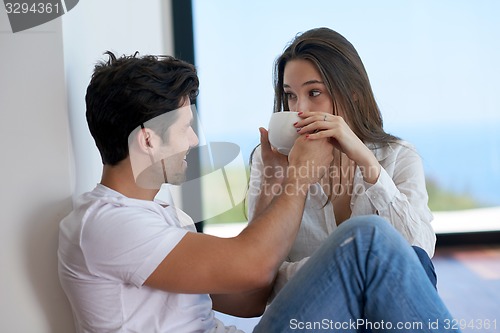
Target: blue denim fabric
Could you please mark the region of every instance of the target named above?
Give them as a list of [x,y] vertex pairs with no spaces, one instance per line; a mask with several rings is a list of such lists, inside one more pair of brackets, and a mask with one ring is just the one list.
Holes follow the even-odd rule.
[[417,255],[417,256],[429,279],[435,288],[437,289],[437,277],[434,266],[431,260],[426,252],[421,248],[416,246],[412,246],[412,247]]
[[363,330],[362,326],[366,326],[376,332],[459,332],[448,327],[453,319],[424,270],[415,251],[392,226],[378,216],[363,216],[351,219],[341,224],[336,232],[331,235],[295,276],[287,284],[268,308],[253,332],[261,333],[304,332],[357,332]]

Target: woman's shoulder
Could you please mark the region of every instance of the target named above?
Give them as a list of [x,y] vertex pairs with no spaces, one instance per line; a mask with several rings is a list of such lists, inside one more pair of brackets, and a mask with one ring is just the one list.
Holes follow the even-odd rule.
[[390,142],[389,144],[392,148],[394,150],[405,151],[417,152],[417,149],[415,145],[410,142],[405,140],[400,139],[393,142]]
[[386,159],[390,156],[413,155],[419,156],[417,149],[413,144],[405,140],[400,139],[392,141],[385,143],[376,143],[370,142],[365,145],[372,151],[379,161]]

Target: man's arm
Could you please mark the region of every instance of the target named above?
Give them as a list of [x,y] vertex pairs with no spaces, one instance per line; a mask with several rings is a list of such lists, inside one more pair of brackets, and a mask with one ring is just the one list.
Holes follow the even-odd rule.
[[269,286],[249,292],[230,294],[211,294],[212,301],[214,310],[233,316],[249,318],[259,316],[263,314],[267,304],[272,288],[272,284]]
[[331,161],[331,145],[325,140],[309,140],[300,136],[289,157],[290,162],[288,175],[282,184],[282,193],[274,198],[271,202],[254,221],[237,236],[232,238],[223,238],[197,233],[187,233],[174,249],[166,257],[144,284],[154,288],[180,293],[236,294],[241,293],[259,294],[253,300],[257,308],[265,306],[262,295],[262,289],[271,286],[279,266],[288,253],[294,241],[299,228],[309,184],[316,182],[321,175],[318,171],[318,167],[322,167],[326,170]]
[[[257,175],[259,182],[258,195],[256,195],[255,204],[252,212],[248,211],[250,216],[254,217],[258,215],[270,204],[274,197],[275,191],[280,189],[285,176],[283,172],[288,166],[288,157],[272,149],[268,139],[268,135],[267,131],[261,131],[260,157],[259,161],[262,165],[252,166],[258,169]],[[253,219],[249,221],[251,223]]]

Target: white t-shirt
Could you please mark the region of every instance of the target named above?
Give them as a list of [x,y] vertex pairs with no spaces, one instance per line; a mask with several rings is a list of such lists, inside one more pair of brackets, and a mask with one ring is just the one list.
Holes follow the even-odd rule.
[[[59,276],[61,284],[72,306],[77,332],[135,332],[139,333],[168,332],[241,332],[232,327],[225,327],[215,318],[209,295],[171,293],[143,286],[144,282],[187,232],[195,232],[194,223],[185,223],[187,215],[171,206],[166,208],[155,202],[128,198],[102,185],[98,184],[94,190],[83,195],[76,201],[74,211],[61,222],[60,227],[58,257],[59,261]],[[180,222],[176,215],[183,215],[184,222]]]

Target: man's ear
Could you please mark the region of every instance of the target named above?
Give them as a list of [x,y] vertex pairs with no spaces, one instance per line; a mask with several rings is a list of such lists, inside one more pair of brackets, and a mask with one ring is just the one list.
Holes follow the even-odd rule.
[[136,134],[136,140],[140,149],[146,153],[149,153],[150,149],[154,148],[153,147],[153,141],[154,133],[151,129],[144,127],[142,127]]

